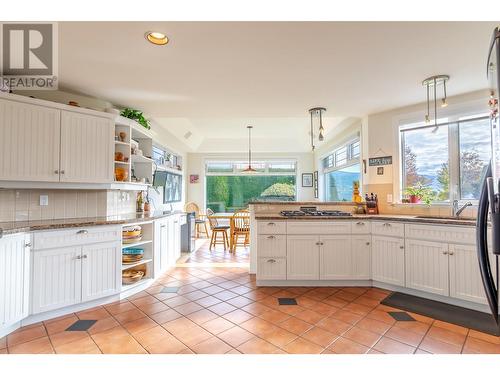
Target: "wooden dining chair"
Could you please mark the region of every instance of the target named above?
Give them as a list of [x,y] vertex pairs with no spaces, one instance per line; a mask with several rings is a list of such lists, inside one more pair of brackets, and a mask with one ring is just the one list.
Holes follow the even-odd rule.
[[[218,244],[224,244],[224,251],[230,246],[229,241],[229,237],[227,231],[231,227],[228,225],[221,225],[216,218],[212,216],[214,213],[209,207],[206,212],[207,212],[207,220],[209,221],[211,232],[211,238],[209,248],[210,250]],[[222,234],[222,239],[218,240],[219,233]]]
[[250,215],[248,210],[240,210],[235,212],[231,219],[230,226],[231,224],[231,233],[232,237],[231,241],[232,249],[231,249],[235,254],[237,245],[242,245],[245,247],[249,245],[250,235]]
[[185,204],[184,209],[185,212],[194,212],[195,214],[195,230],[196,238],[200,238],[200,228],[202,232],[203,231],[207,238],[209,238],[206,215],[202,214],[199,207],[196,203],[192,202],[189,202]]

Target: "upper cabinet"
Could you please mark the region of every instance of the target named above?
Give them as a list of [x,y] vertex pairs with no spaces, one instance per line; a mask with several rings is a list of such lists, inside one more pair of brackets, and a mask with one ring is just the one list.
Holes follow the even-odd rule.
[[99,117],[85,114],[62,111],[61,116],[61,138],[60,171],[60,181],[69,182],[92,183],[98,182],[105,183],[113,181],[113,166],[114,144],[113,140],[114,132],[114,125],[113,121],[107,118]]
[[61,110],[7,100],[0,99],[0,180],[23,181],[36,181],[55,182],[59,181],[60,143],[60,120]]
[[113,183],[114,122],[109,114],[80,109],[74,111],[62,109],[63,105],[45,106],[25,102],[27,98],[18,101],[0,98],[0,181],[57,182],[86,183]]

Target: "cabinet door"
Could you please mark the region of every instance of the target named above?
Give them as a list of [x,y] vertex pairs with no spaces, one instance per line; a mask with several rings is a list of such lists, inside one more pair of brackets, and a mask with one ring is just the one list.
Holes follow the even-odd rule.
[[[450,296],[460,299],[483,304],[487,304],[487,300],[484,291],[479,269],[479,265],[477,257],[477,251],[475,245],[455,245],[449,244],[449,265],[450,287]],[[489,253],[493,276],[496,274],[496,262],[493,254]]]
[[319,236],[301,235],[289,235],[287,238],[287,259],[286,263],[287,269],[287,279],[292,280],[319,280]]
[[371,280],[371,235],[360,235],[352,237],[351,251],[352,255],[352,279],[361,280]]
[[75,304],[81,302],[81,247],[69,247],[65,248],[46,250],[34,251],[33,262],[34,267],[32,289],[33,289],[32,300],[32,305],[33,313],[38,313],[52,310],[66,306]]
[[68,182],[95,183],[108,183],[113,181],[113,173],[114,147],[113,139],[114,129],[113,122],[109,119],[101,117],[84,114],[62,111],[61,118],[61,181]]
[[180,218],[177,214],[174,218],[173,225],[174,229],[173,252],[173,261],[172,266],[174,266],[181,255],[181,235]]
[[320,256],[319,260],[320,268],[320,279],[324,280],[351,279],[352,262],[351,243],[351,235],[339,235],[337,236],[320,236]]
[[59,181],[60,117],[60,110],[34,105],[15,102],[8,100],[0,99],[0,180],[31,181]]
[[257,276],[257,280],[287,280],[287,275],[286,258],[276,257],[275,258],[269,257],[258,257]]
[[0,328],[14,324],[20,321],[28,315],[29,299],[29,268],[30,260],[29,235],[20,234],[7,237],[0,239],[0,319]]
[[167,219],[163,219],[155,221],[154,246],[154,261],[155,277],[161,274],[167,267],[168,258],[167,257]]
[[436,242],[407,239],[405,245],[406,279],[406,287],[410,288],[447,296],[449,295],[448,260],[448,244]]
[[82,247],[82,269],[81,273],[82,281],[82,301],[87,301],[119,293],[121,289],[121,243],[117,241],[111,242],[88,245]]
[[405,266],[404,241],[402,238],[398,238],[379,236],[372,236],[372,276],[373,280],[382,282],[394,285],[403,286],[405,285]]

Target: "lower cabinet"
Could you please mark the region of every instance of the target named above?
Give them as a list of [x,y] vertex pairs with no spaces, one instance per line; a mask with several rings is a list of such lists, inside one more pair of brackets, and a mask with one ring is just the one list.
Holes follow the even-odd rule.
[[351,247],[352,261],[351,274],[350,278],[354,280],[371,280],[372,276],[371,265],[372,262],[371,257],[371,235],[352,235]]
[[33,313],[39,313],[53,310],[67,306],[119,293],[121,288],[121,241],[110,242],[53,249],[35,250],[33,257],[32,305]]
[[162,219],[156,220],[154,225],[154,258],[155,278],[170,267],[174,266],[176,262],[181,256],[181,237],[180,219],[179,215],[174,215]]
[[405,285],[405,263],[404,240],[403,238],[380,236],[372,236],[372,279],[376,281],[382,282],[394,285],[403,286]]
[[332,236],[319,236],[320,256],[319,260],[320,264],[320,279],[323,280],[350,279],[352,274],[353,262],[351,247],[351,235],[336,235]]
[[320,276],[319,272],[320,266],[320,257],[319,236],[305,235],[287,235],[287,250],[286,275],[288,280],[318,280]]
[[411,239],[407,239],[405,245],[406,277],[406,287],[440,295],[449,296],[448,262],[448,243],[443,243]]
[[[488,304],[481,279],[477,255],[476,245],[466,245],[450,244],[448,249],[449,259],[450,296],[455,298],[483,304]],[[492,274],[496,275],[496,261],[491,261],[492,269]],[[490,253],[490,260],[494,259],[494,255]]]
[[258,266],[257,270],[258,274],[257,276],[259,280],[286,280],[287,276],[287,262],[286,258],[280,257],[259,257],[258,262]]
[[30,236],[25,234],[18,234],[14,235],[10,235],[0,239],[0,334],[2,328],[10,326],[19,322],[29,315],[29,286],[30,264]]

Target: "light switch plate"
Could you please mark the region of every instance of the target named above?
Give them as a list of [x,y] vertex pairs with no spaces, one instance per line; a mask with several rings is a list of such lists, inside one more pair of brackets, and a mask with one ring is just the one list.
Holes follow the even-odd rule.
[[393,195],[391,194],[387,194],[387,203],[392,203],[393,199]]
[[40,195],[40,206],[48,206],[48,195]]

